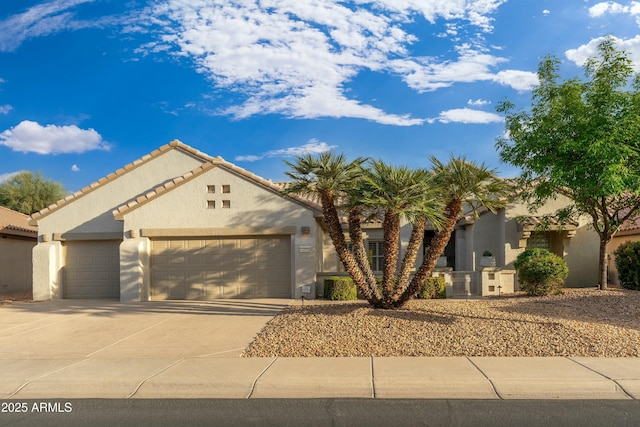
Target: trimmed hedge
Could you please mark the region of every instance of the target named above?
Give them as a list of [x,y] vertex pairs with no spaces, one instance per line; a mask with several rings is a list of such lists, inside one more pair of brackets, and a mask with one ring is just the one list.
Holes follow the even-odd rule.
[[640,242],[635,242],[627,241],[618,247],[614,252],[619,281],[621,286],[626,289],[635,290],[640,290]]
[[566,261],[562,258],[544,249],[529,249],[524,252],[518,257],[517,264],[518,277],[522,284],[522,288],[529,296],[541,296],[560,293],[561,289],[568,274],[568,269]]
[[324,279],[324,298],[330,300],[357,300],[357,288],[351,277],[341,276],[337,276],[335,277],[328,277]]
[[442,299],[446,298],[446,283],[444,277],[428,277],[425,281],[420,291],[416,296],[417,299]]

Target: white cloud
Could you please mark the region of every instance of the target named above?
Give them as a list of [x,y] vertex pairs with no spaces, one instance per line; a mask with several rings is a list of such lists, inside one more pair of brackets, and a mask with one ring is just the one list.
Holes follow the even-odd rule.
[[551,11],[547,9],[544,9],[542,13],[544,13],[542,14],[546,16],[552,13],[551,12]]
[[521,92],[530,90],[539,83],[537,74],[532,72],[515,70],[505,70],[497,73],[493,78],[494,81],[506,86],[509,86],[516,90]]
[[[242,100],[234,105],[220,108],[215,114],[230,114],[240,119],[258,114],[282,114],[292,117],[344,117],[361,118],[385,124],[407,126],[423,124],[425,120],[401,114],[390,114],[379,108],[347,97],[346,85],[364,70],[401,76],[411,88],[421,92],[450,86],[458,82],[490,81],[511,85],[511,81],[500,77],[494,69],[508,60],[490,54],[483,47],[459,46],[459,59],[452,61],[413,57],[410,52],[411,46],[420,42],[416,36],[407,32],[404,26],[420,16],[433,23],[440,20],[446,20],[448,36],[455,36],[463,26],[471,26],[479,33],[492,31],[493,13],[507,0],[475,0],[448,2],[437,0],[355,0],[348,2],[333,0],[302,1],[296,0],[282,0],[209,2],[205,0],[161,0],[147,12],[147,28],[156,34],[156,41],[140,46],[139,53],[172,52],[175,56],[192,58],[199,70],[210,78],[216,86],[238,93]],[[130,27],[130,31],[142,31],[140,27]]]
[[632,1],[626,6],[616,2],[610,1],[606,2],[600,2],[589,8],[589,15],[594,18],[600,18],[606,15],[626,14],[635,19],[638,25],[640,25],[640,2],[636,1]]
[[[596,4],[589,8],[588,12],[591,17],[600,17],[606,14],[614,14],[629,13],[630,7],[622,5],[616,2],[610,1],[608,2],[601,2]],[[631,4],[636,3],[635,1]]]
[[75,29],[86,27],[89,23],[82,23],[74,20],[74,14],[68,10],[78,5],[95,1],[96,0],[54,0],[31,7],[21,14],[13,15],[0,22],[0,51],[13,51],[23,42],[28,39],[52,34],[69,29]]
[[467,101],[467,105],[474,106],[482,106],[491,104],[491,101],[480,99],[474,100],[470,99]]
[[441,112],[437,119],[431,119],[430,122],[438,121],[442,123],[452,123],[475,124],[485,124],[502,122],[504,119],[500,116],[496,114],[474,109],[464,108],[460,108],[458,109],[453,109]]
[[72,165],[71,169],[73,172],[77,172],[81,170],[80,169],[75,163],[74,165]]
[[[588,58],[597,54],[597,47],[605,38],[599,38],[593,39],[586,44],[574,49],[567,50],[565,54],[567,58],[579,66],[583,66]],[[627,51],[636,71],[640,73],[640,35],[638,35],[631,39],[620,39],[614,36],[613,39],[617,48]]]
[[91,150],[108,150],[110,147],[94,129],[80,129],[76,125],[64,126],[50,125],[42,126],[36,122],[25,120],[16,126],[0,133],[0,144],[9,147],[14,151],[25,152],[33,152],[41,154],[80,153]]
[[5,115],[9,114],[10,110],[11,112],[13,108],[11,105],[6,104],[4,105],[0,105],[0,114]]
[[16,172],[11,172],[0,174],[0,183],[6,182],[23,171],[14,171]]
[[234,161],[246,161],[251,162],[263,159],[263,158],[282,157],[287,157],[298,156],[308,154],[317,154],[332,150],[338,146],[334,145],[329,145],[326,143],[318,140],[314,138],[310,140],[305,144],[301,146],[275,150],[272,150],[260,155],[253,155],[237,156]]

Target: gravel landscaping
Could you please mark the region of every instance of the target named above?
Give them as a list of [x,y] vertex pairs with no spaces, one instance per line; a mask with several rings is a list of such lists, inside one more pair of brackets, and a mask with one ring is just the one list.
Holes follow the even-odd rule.
[[286,357],[356,357],[379,356],[574,356],[597,357],[640,357],[640,292],[615,289],[604,291],[592,289],[566,289],[562,295],[543,297],[528,297],[521,294],[477,300],[413,300],[400,310],[371,309],[365,301],[349,302],[307,301],[303,307],[298,301],[271,320],[243,353],[243,357],[279,356]]

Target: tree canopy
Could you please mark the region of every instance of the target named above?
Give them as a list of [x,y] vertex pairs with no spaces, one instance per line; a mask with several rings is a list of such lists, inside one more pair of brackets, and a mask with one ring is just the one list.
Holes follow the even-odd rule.
[[596,54],[588,59],[584,65],[585,80],[574,78],[561,80],[559,68],[560,60],[553,56],[546,56],[540,63],[538,69],[539,85],[533,90],[530,111],[519,110],[509,101],[502,102],[497,110],[505,115],[506,133],[496,143],[502,160],[520,168],[522,194],[534,209],[559,194],[568,197],[573,203],[557,212],[559,219],[568,219],[577,215],[588,215],[600,239],[600,257],[598,283],[601,288],[606,288],[606,246],[622,224],[640,213],[640,76],[635,73],[627,53],[616,48],[614,38],[604,38],[598,46]]
[[44,179],[39,171],[35,174],[29,171],[25,171],[17,174],[8,180],[0,184],[0,205],[4,206],[8,208],[29,215],[43,209],[66,196],[66,191],[61,183],[48,179]]

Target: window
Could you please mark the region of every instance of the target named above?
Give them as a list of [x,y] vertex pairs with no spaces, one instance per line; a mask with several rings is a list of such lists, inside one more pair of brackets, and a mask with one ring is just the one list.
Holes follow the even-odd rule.
[[207,193],[213,194],[214,192],[215,194],[215,185],[207,185]]
[[222,185],[222,193],[230,193],[230,185]]
[[[384,246],[383,241],[370,241],[367,243],[365,240],[365,247],[366,249],[368,244],[368,258],[373,271],[379,272],[383,270],[384,262],[384,252],[383,250]],[[344,267],[340,261],[338,261],[338,271],[344,272],[345,271]],[[349,251],[353,253],[353,243],[347,242],[347,247]]]
[[369,261],[374,271],[382,271],[384,264],[384,241],[368,241],[368,253]]
[[222,203],[222,208],[223,208],[227,209],[231,207],[230,200],[223,200]]
[[545,232],[533,232],[527,241],[527,248],[541,248],[545,249],[550,250],[550,238],[549,233]]
[[215,201],[213,200],[208,200],[207,203],[207,208],[210,209],[215,209]]

